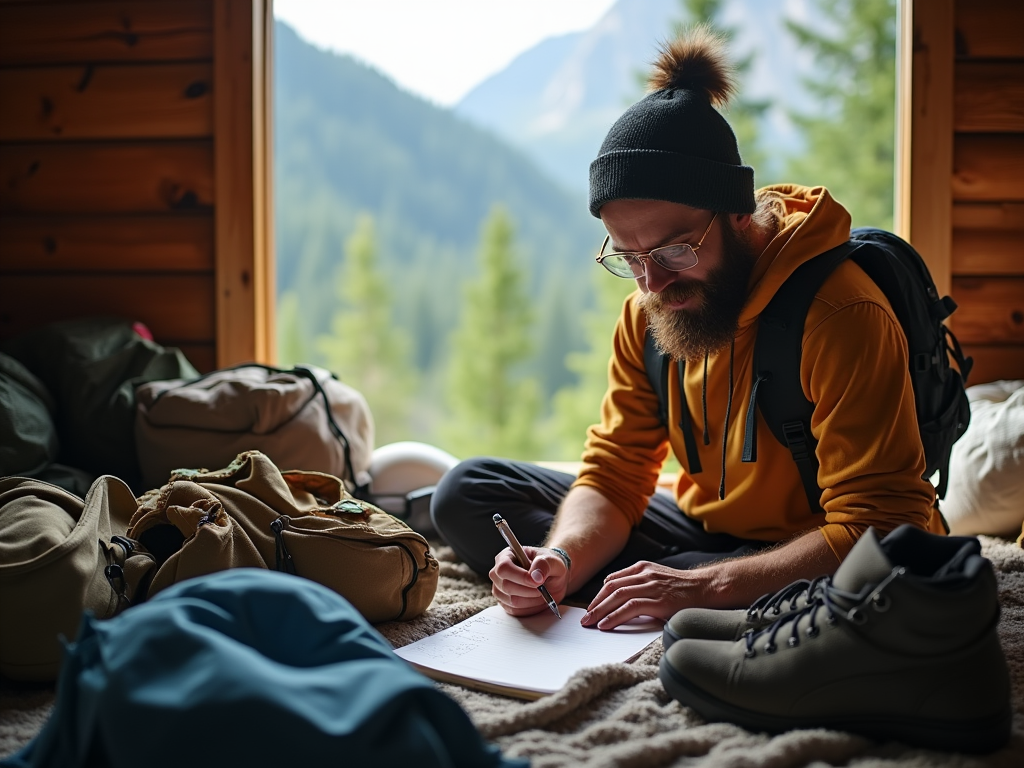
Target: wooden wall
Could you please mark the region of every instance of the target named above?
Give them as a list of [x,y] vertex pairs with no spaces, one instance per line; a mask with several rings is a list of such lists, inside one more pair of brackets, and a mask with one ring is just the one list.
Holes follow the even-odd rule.
[[132,0],[124,2],[0,2],[0,339],[52,320],[95,314],[115,314],[145,323],[162,344],[178,346],[200,370],[273,357],[270,312],[273,297],[269,197],[269,105],[264,97],[269,76],[269,3],[258,0]]
[[969,384],[1007,378],[1024,379],[1024,31],[1024,4],[1018,0],[917,0],[913,3],[912,76],[913,95],[907,137],[910,144],[909,190],[905,190],[910,238],[928,261],[940,291],[949,292],[960,306],[949,324],[976,363]]

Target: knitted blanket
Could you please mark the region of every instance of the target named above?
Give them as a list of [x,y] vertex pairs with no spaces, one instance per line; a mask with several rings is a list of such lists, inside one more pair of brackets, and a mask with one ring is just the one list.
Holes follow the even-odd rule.
[[[657,641],[631,664],[611,664],[580,672],[557,694],[530,702],[474,691],[448,684],[438,685],[463,706],[482,733],[510,756],[529,758],[534,768],[581,766],[615,768],[796,768],[800,766],[849,766],[857,768],[1019,768],[1024,765],[1024,549],[1001,539],[980,536],[986,556],[993,562],[998,576],[1002,611],[999,632],[1009,665],[1013,689],[1014,733],[1009,747],[988,756],[968,756],[911,748],[895,743],[879,743],[839,731],[801,729],[774,736],[751,733],[731,724],[705,723],[699,715],[668,697],[656,673],[663,648]],[[382,624],[377,628],[397,648],[452,625],[493,604],[488,584],[456,559],[448,547],[434,545],[441,564],[440,585],[433,603],[424,615],[410,622]],[[0,757],[16,750],[37,732],[47,717],[54,696],[51,689],[0,683]]]

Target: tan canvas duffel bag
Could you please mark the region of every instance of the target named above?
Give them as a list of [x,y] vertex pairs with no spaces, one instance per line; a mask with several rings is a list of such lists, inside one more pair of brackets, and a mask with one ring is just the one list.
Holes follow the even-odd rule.
[[[62,654],[60,639],[74,640],[84,609],[101,618],[110,617],[123,607],[129,590],[119,589],[125,596],[120,599],[108,580],[109,567],[125,560],[127,541],[118,542],[136,508],[136,500],[127,485],[116,477],[104,476],[94,482],[84,500],[54,485],[37,480],[15,477],[0,478],[0,673],[14,680],[54,680],[60,666]],[[139,555],[134,564],[142,565],[145,558]]]
[[258,364],[248,364],[214,371],[194,379],[178,379],[146,383],[136,389],[135,439],[145,489],[158,488],[179,467],[225,468],[242,451],[259,450],[281,467],[328,473],[347,481],[349,490],[365,488],[371,480],[368,471],[374,444],[373,416],[362,394],[339,380],[327,369],[309,365],[286,370]]
[[300,471],[281,472],[261,451],[246,451],[223,470],[177,470],[166,485],[143,496],[126,534],[157,558],[158,565],[147,588],[150,596],[178,581],[234,567],[254,567],[280,570],[322,583],[348,599],[369,622],[412,619],[429,606],[437,587],[439,569],[425,538],[398,519],[371,504],[351,496],[339,478],[325,473]]

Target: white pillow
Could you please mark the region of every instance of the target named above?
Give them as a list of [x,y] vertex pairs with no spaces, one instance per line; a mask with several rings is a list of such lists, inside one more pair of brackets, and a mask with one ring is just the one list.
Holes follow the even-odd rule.
[[1019,534],[1024,523],[1024,380],[1008,381],[1004,380],[968,387],[967,393],[971,406],[971,420],[967,431],[952,447],[948,491],[940,506],[953,534],[966,535],[982,534],[1014,538]]

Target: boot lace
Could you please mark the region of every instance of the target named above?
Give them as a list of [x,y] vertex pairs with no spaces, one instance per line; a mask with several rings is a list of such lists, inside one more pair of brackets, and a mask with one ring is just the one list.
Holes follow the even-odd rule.
[[800,599],[803,598],[809,603],[815,593],[831,583],[831,576],[820,576],[812,581],[803,579],[794,582],[775,593],[769,593],[757,599],[747,610],[747,621],[756,622],[769,616],[780,616],[798,608]]
[[[784,625],[791,625],[791,630],[787,643],[789,647],[797,647],[800,642],[799,622],[802,617],[810,616],[805,633],[808,638],[816,637],[820,632],[817,620],[823,608],[829,625],[834,625],[839,617],[861,626],[867,621],[866,606],[870,604],[877,612],[887,611],[890,606],[889,598],[883,594],[888,584],[905,573],[905,567],[895,567],[890,574],[863,598],[859,594],[841,590],[832,585],[830,578],[816,579],[812,584],[821,581],[820,589],[809,591],[808,603],[804,608],[785,615],[760,631],[748,630],[745,636],[746,649],[745,658],[754,658],[757,654],[755,647],[758,638],[767,634],[767,640],[762,649],[765,654],[773,654],[777,649],[776,638]],[[843,608],[843,603],[853,606],[848,609]]]

